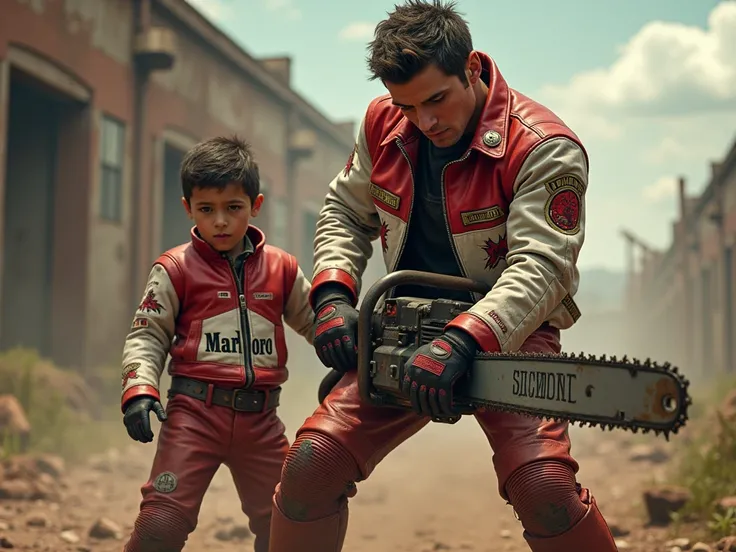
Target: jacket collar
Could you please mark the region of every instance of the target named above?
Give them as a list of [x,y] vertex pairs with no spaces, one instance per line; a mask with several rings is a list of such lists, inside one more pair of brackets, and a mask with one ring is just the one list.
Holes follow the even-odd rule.
[[[510,109],[510,92],[507,83],[499,71],[497,66],[490,56],[481,52],[477,52],[481,61],[481,77],[488,87],[488,92],[483,111],[470,146],[491,157],[498,158],[503,157],[506,151]],[[405,142],[418,138],[422,132],[405,117],[402,117],[398,123],[383,141],[382,146],[398,138]]]
[[[227,259],[225,254],[217,251],[209,244],[202,239],[197,230],[196,225],[190,230],[191,241],[194,248],[201,257],[210,262],[220,262]],[[247,230],[245,238],[245,246],[244,255],[249,256],[256,255],[260,253],[265,245],[265,234],[261,230],[251,224]]]

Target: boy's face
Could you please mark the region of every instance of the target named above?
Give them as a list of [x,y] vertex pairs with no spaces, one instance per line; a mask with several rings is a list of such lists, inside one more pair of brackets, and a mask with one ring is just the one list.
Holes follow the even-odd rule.
[[194,187],[189,203],[182,197],[182,202],[190,218],[194,221],[201,236],[205,241],[218,251],[236,255],[243,251],[243,241],[252,216],[256,218],[265,197],[260,193],[253,203],[245,192],[241,184],[232,182],[223,189]]

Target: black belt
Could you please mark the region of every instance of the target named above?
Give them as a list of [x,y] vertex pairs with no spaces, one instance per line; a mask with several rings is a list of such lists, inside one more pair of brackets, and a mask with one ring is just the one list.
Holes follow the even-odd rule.
[[239,412],[262,412],[279,407],[281,387],[270,390],[258,390],[237,388],[233,389],[213,386],[207,383],[184,377],[178,376],[172,378],[172,383],[168,393],[169,398],[177,394],[182,394],[206,402],[211,389],[210,404],[227,407]]

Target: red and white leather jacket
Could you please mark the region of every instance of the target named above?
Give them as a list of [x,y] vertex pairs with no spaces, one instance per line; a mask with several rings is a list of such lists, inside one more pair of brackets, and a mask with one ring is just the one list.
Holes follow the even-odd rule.
[[232,262],[201,239],[193,228],[190,242],[163,253],[153,264],[142,300],[134,315],[132,326],[124,345],[122,407],[132,398],[141,395],[159,396],[159,382],[167,356],[171,355],[169,373],[173,376],[183,376],[227,387],[275,388],[288,378],[285,323],[312,343],[314,333],[312,309],[308,302],[310,284],[293,256],[278,248],[265,244],[264,233],[251,225],[246,233],[253,248],[243,264],[242,287],[237,283]]
[[[471,333],[484,351],[515,351],[544,321],[560,329],[569,328],[581,315],[573,299],[578,287],[579,273],[576,264],[584,240],[588,158],[581,141],[552,111],[509,87],[490,57],[482,53],[482,77],[489,88],[485,107],[468,151],[459,160],[449,163],[443,171],[443,192],[446,227],[436,230],[448,232],[459,264],[465,276],[494,286],[485,297],[476,295],[477,304],[450,324]],[[362,121],[356,144],[344,170],[331,182],[316,228],[312,293],[324,283],[335,280],[348,286],[358,298],[366,263],[373,251],[371,242],[379,238],[387,271],[395,270],[403,250],[412,213],[413,193],[413,173],[416,168],[420,132],[385,95],[372,100]]]

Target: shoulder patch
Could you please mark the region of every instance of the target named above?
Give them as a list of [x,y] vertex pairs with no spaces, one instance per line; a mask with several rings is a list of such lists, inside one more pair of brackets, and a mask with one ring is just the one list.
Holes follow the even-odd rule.
[[565,175],[546,183],[545,187],[550,194],[545,205],[545,217],[549,225],[559,232],[570,235],[577,234],[580,230],[580,212],[582,205],[582,198],[585,192],[584,186],[576,176],[570,175]]
[[138,308],[139,311],[144,313],[149,312],[155,312],[160,314],[162,310],[165,310],[163,306],[157,300],[153,289],[149,289],[146,295],[141,303]]
[[343,174],[346,178],[348,176],[353,166],[354,162],[354,158],[357,151],[357,143],[356,143],[353,148],[348,158],[344,169]]

